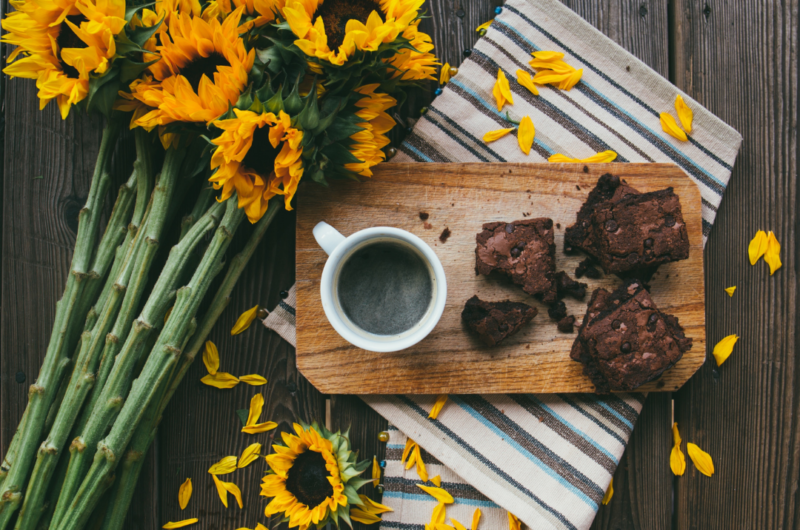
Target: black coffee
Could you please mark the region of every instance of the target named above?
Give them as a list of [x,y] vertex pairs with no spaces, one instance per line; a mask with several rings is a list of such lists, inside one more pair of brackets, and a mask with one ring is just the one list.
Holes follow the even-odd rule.
[[380,335],[395,335],[410,329],[422,319],[431,303],[433,288],[429,268],[418,254],[404,245],[391,242],[376,242],[357,250],[343,265],[338,282],[338,298],[344,312],[355,325],[368,332]]

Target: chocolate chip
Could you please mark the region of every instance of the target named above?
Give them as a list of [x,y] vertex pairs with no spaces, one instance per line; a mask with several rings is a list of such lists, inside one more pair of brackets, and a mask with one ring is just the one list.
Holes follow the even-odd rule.
[[611,232],[615,232],[618,228],[616,221],[612,219],[613,220],[610,220],[606,221],[605,226],[606,231]]
[[637,253],[633,252],[628,255],[627,259],[629,263],[633,264],[637,263],[639,259],[639,255]]
[[515,225],[511,224],[507,224],[505,227],[505,229],[506,233],[510,234],[514,232],[515,230]]
[[652,248],[654,243],[654,240],[651,238],[647,238],[644,242],[644,247],[647,248]]
[[622,324],[620,320],[616,319],[611,323],[612,329],[616,330],[620,328],[621,324]]
[[674,216],[667,214],[664,219],[665,226],[670,227],[674,226],[676,222]]
[[631,352],[631,344],[628,342],[626,342],[621,345],[620,349],[622,353],[626,354]]
[[649,318],[649,321],[650,323],[654,323],[658,321],[658,317],[659,318],[657,313],[652,313]]
[[522,251],[520,247],[516,246],[511,249],[510,254],[513,258],[516,258],[520,256],[521,252]]

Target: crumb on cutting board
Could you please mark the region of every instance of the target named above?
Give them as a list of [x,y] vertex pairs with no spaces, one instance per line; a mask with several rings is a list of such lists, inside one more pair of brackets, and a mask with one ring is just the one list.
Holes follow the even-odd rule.
[[443,243],[445,243],[450,236],[451,234],[450,228],[446,227],[442,232],[440,236],[439,235],[439,240]]

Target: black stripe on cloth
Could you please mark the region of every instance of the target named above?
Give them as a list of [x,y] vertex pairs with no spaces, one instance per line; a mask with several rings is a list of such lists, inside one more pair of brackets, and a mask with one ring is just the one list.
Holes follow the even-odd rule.
[[[558,123],[580,141],[597,152],[612,149],[607,143],[581,125],[565,113],[546,100],[535,96],[526,89],[517,83],[508,83],[515,96],[523,98],[527,102]],[[500,67],[492,58],[478,50],[473,50],[470,60],[481,67],[491,77],[497,76],[497,71]],[[619,156],[619,162],[628,162],[626,158]],[[507,54],[508,52],[498,47],[498,51]]]
[[408,530],[425,530],[425,525],[406,523],[390,521],[382,521],[380,527],[381,530],[387,529]]
[[703,233],[704,237],[708,237],[710,233],[712,226],[713,225],[704,218],[703,219]]
[[585,394],[584,397],[596,403],[600,403],[601,402],[613,409],[626,419],[633,424],[638,420],[639,413],[621,398],[614,394],[606,395],[601,398],[592,394]]
[[417,152],[407,147],[407,139],[414,135],[413,133],[411,136],[407,137],[405,141],[400,145],[398,149],[417,162],[426,162]]
[[[477,111],[495,121],[501,128],[508,128],[509,123],[499,116],[487,108],[481,102],[468,92],[461,87],[454,83],[449,83],[449,89],[471,104]],[[532,148],[545,159],[549,157],[550,153],[540,145],[534,142]]]
[[[391,448],[387,447],[386,451],[386,455],[385,459],[388,461],[395,461],[400,462],[404,448]],[[427,452],[422,448],[420,446],[420,453],[422,457],[423,461],[426,465],[437,465],[442,466],[443,464]]]
[[577,528],[560,512],[546,503],[534,493],[526,487],[521,484],[499,467],[469,444],[457,434],[437,420],[427,420],[428,412],[424,410],[414,402],[405,396],[397,396],[407,407],[418,415],[424,418],[431,424],[476,459],[517,490],[529,498],[563,524],[567,528],[571,530],[577,530]]
[[637,401],[640,405],[640,406],[644,406],[646,395],[642,393],[638,392],[631,392],[633,393],[628,393],[624,395]]
[[585,410],[572,400],[571,397],[579,395],[575,394],[558,394],[559,398],[581,414],[591,421],[608,434],[619,441],[623,445],[627,445],[627,441],[624,439],[616,432],[610,428],[596,417]]
[[291,314],[292,316],[296,316],[296,313],[295,308],[285,302],[285,301],[281,300],[280,302],[279,300],[279,306],[287,312]]
[[[491,500],[469,484],[463,483],[445,482],[443,481],[440,486],[456,498],[488,502],[492,502]],[[425,494],[425,492],[416,485],[422,481],[409,479],[401,477],[393,477],[385,476],[383,483],[387,490],[407,494]]]
[[529,413],[540,420],[549,428],[587,456],[597,463],[612,475],[616,469],[617,464],[614,460],[591,444],[583,437],[577,434],[563,423],[553,416],[545,409],[527,395],[519,395],[516,394],[508,396]]
[[604,490],[571,464],[558,455],[520,426],[514,420],[502,413],[490,403],[480,396],[474,395],[463,395],[456,397],[450,397],[456,401],[461,401],[469,406],[503,433],[578,490],[594,501],[598,506],[604,495]]
[[[440,152],[436,150],[434,146],[427,142],[423,141],[421,137],[416,133],[412,133],[405,140],[404,145],[407,144],[416,149],[424,155],[431,159],[434,162],[448,163],[450,160]],[[424,116],[420,119],[427,122],[431,122]]]
[[592,400],[590,395],[586,394],[575,394],[571,396],[578,407],[585,407],[595,411],[597,413],[606,421],[616,427],[628,436],[630,436],[632,429],[629,425],[616,416],[610,411],[604,407],[596,400]]
[[[621,85],[615,81],[609,76],[587,61],[564,43],[536,23],[524,14],[512,6],[508,5],[504,7],[524,20],[532,27],[585,64],[585,66],[594,72],[649,112],[655,116],[659,116],[660,113],[648,105],[643,101],[628,91]],[[696,140],[689,138],[695,146],[729,171],[733,170],[731,166],[712,152],[700,144]]]
[[[461,136],[454,133],[450,128],[451,127],[466,135],[470,140],[474,140],[473,136],[469,134],[442,113],[432,107],[430,110],[430,116],[427,121],[434,124],[446,135],[471,153],[482,162],[489,162],[493,161],[488,157],[481,153],[475,148],[480,145],[474,141],[467,143]],[[492,151],[490,151],[493,157],[497,159],[496,161],[505,162],[505,159]],[[446,121],[446,124],[440,122],[440,120]]]

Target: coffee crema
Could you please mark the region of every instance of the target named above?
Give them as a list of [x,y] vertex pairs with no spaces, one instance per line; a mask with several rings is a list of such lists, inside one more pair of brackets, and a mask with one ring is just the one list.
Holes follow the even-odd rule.
[[387,336],[400,334],[412,328],[422,320],[428,310],[433,298],[433,283],[429,267],[417,252],[400,243],[385,241],[378,241],[356,250],[342,266],[338,279],[337,294],[341,308],[354,325],[369,333]]

